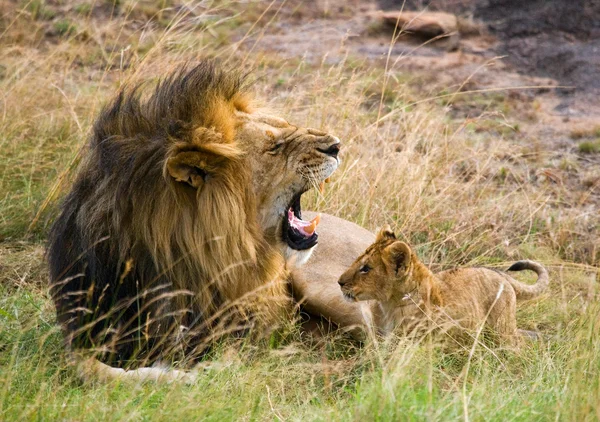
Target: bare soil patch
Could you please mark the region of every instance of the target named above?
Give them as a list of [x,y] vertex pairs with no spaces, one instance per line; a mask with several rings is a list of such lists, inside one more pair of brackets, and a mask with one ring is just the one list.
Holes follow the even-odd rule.
[[[286,59],[300,59],[316,65],[322,61],[329,64],[336,63],[348,56],[393,75],[384,89],[392,96],[394,79],[403,78],[417,93],[445,106],[449,117],[459,122],[478,121],[477,132],[486,134],[498,143],[503,138],[509,148],[530,149],[528,153],[545,163],[543,171],[533,177],[566,187],[572,203],[597,209],[600,204],[600,154],[595,153],[582,142],[597,142],[595,129],[600,121],[600,102],[596,91],[600,88],[600,8],[597,2],[534,1],[525,3],[515,0],[479,1],[473,0],[441,1],[382,1],[376,2],[328,2],[327,14],[317,12],[301,19],[279,21],[276,30],[247,41],[256,45],[253,51],[275,51]],[[461,37],[457,51],[447,51],[446,46],[415,39],[403,33],[392,43],[393,28],[382,24],[380,10],[400,10],[404,5],[404,10],[428,10],[454,13],[470,26]],[[573,136],[573,133],[585,133],[583,137]],[[500,129],[489,121],[499,123]]]

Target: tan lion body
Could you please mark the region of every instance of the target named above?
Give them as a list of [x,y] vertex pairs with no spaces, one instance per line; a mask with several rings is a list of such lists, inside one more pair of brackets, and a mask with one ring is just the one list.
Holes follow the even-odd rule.
[[[303,305],[304,310],[313,315],[322,317],[332,322],[338,327],[349,330],[356,338],[362,338],[364,329],[369,319],[369,308],[366,304],[349,302],[344,297],[337,282],[341,274],[361,255],[365,248],[375,240],[375,235],[367,230],[349,221],[327,214],[322,214],[319,226],[320,239],[309,260],[303,265],[291,270],[294,300]],[[317,214],[313,212],[306,212],[307,218],[312,218]]]
[[502,341],[509,344],[516,344],[520,336],[516,322],[516,300],[530,299],[542,293],[548,287],[548,273],[540,264],[530,261],[519,261],[508,269],[512,271],[533,270],[538,274],[538,283],[528,286],[502,272],[484,268],[464,268],[449,270],[434,274],[422,263],[408,245],[397,240],[389,229],[384,229],[378,234],[376,242],[365,251],[339,279],[341,289],[347,298],[357,301],[370,301],[374,327],[384,335],[396,330],[407,332],[426,321],[431,321],[444,328],[452,327],[451,334],[460,336],[460,331],[476,330],[483,324],[499,335]]

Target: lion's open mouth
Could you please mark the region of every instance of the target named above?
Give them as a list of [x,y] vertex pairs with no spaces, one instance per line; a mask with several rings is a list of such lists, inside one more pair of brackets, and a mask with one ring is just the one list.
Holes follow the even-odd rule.
[[316,245],[318,240],[318,235],[316,231],[316,227],[319,221],[318,216],[311,221],[303,221],[301,215],[301,199],[302,193],[298,193],[292,200],[286,214],[283,219],[283,228],[282,232],[284,241],[293,249],[300,250],[310,249]]
[[[320,220],[320,214],[310,221],[306,221],[302,219],[301,201],[301,197],[304,192],[301,192],[294,196],[289,205],[288,209],[283,218],[282,232],[283,240],[287,243],[289,247],[295,250],[305,250],[314,247],[318,242],[318,234],[316,230]],[[323,182],[320,189],[323,190]],[[326,182],[330,181],[327,178]]]

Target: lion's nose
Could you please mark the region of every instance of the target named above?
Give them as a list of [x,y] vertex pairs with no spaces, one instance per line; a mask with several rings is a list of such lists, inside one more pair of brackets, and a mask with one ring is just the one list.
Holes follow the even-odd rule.
[[338,155],[340,150],[340,141],[336,137],[332,137],[333,139],[333,143],[328,146],[324,148],[317,148],[318,150],[319,151],[325,154],[334,158],[337,158]]
[[339,283],[340,287],[343,287],[347,282],[347,280],[343,278],[341,278],[338,281],[338,285]]

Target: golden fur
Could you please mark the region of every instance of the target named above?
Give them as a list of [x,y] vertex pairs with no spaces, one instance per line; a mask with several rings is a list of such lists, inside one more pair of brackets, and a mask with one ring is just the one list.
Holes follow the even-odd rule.
[[519,336],[515,316],[517,300],[534,298],[548,287],[548,273],[540,264],[530,261],[520,261],[510,267],[509,271],[532,270],[538,274],[538,282],[533,285],[525,285],[502,272],[483,268],[462,268],[434,274],[422,263],[407,244],[396,239],[394,233],[387,227],[380,231],[375,242],[347,270],[339,279],[342,292],[349,299],[355,301],[373,301],[371,307],[374,327],[385,335],[397,328],[405,332],[432,317],[439,325],[444,319],[471,331],[484,323],[509,344],[515,344]]
[[[246,332],[250,327],[272,328],[290,306],[284,255],[293,255],[282,241],[281,222],[286,215],[291,200],[330,175],[337,168],[338,139],[320,131],[297,127],[280,118],[251,109],[250,98],[239,75],[219,69],[207,61],[194,68],[186,68],[161,81],[150,95],[144,96],[140,87],[126,88],[102,112],[95,124],[87,154],[74,184],[51,231],[48,250],[52,294],[67,343],[72,350],[93,349],[102,361],[119,366],[137,366],[176,355],[194,359],[222,334]],[[327,149],[335,145],[335,156]]]

